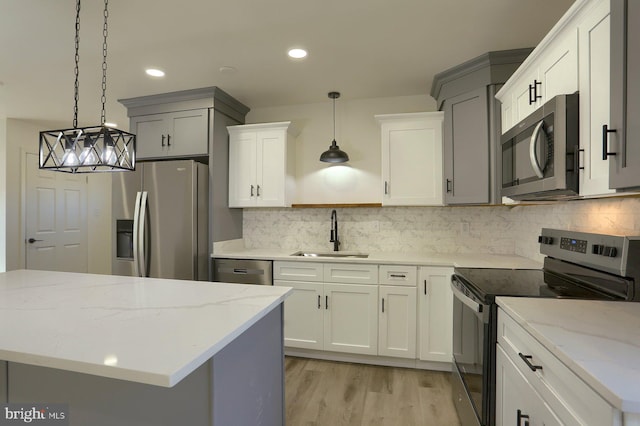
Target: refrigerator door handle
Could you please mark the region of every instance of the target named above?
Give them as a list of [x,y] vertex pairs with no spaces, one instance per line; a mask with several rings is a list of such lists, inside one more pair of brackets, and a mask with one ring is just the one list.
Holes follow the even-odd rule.
[[146,239],[145,235],[147,218],[148,192],[143,190],[140,204],[139,227],[139,238],[138,242],[139,246],[139,262],[138,260],[139,268],[139,276],[144,277],[148,276],[147,272],[146,245]]
[[134,276],[141,276],[140,266],[139,257],[140,259],[139,246],[139,233],[140,211],[140,202],[142,197],[142,193],[138,190],[136,197],[133,220],[134,218],[133,229],[133,248],[134,270]]

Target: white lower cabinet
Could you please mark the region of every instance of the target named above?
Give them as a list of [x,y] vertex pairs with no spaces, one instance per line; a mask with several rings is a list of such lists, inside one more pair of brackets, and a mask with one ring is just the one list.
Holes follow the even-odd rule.
[[418,298],[418,337],[419,344],[418,359],[426,361],[452,362],[453,309],[453,294],[450,286],[453,268],[443,267],[421,267],[419,273]]
[[550,426],[562,424],[556,416],[500,347],[498,347],[496,353],[496,382],[497,386],[496,401],[496,426],[527,425],[533,426],[540,425]]
[[[498,338],[497,350],[496,397],[496,426],[518,424],[541,425],[612,426],[637,424],[623,422],[622,414],[607,402],[519,324],[500,308],[498,312],[497,334]],[[515,423],[519,410],[522,423]],[[528,419],[522,415],[529,415]]]
[[322,350],[324,347],[324,331],[323,327],[324,309],[324,284],[313,282],[275,280],[273,285],[280,286],[293,287],[293,293],[285,300],[284,319],[284,342],[285,346],[298,348]]
[[416,288],[412,287],[383,285],[379,287],[379,293],[380,303],[378,315],[379,321],[379,332],[378,355],[416,359]]

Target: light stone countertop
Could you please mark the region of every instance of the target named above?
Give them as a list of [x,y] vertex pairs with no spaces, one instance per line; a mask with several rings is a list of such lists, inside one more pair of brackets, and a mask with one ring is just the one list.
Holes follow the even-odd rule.
[[172,387],[284,301],[291,289],[287,287],[277,287],[72,273],[25,270],[0,273],[0,360],[29,364],[166,387]]
[[511,317],[601,396],[613,406],[623,412],[640,414],[640,303],[628,302],[534,298],[497,297],[497,302]]
[[[365,263],[428,266],[495,268],[530,269],[542,269],[542,264],[537,261],[519,256],[513,255],[454,253],[449,254],[435,253],[403,253],[381,252],[363,252],[368,254],[368,258],[334,257],[314,257],[290,256],[297,250],[271,249],[267,248],[259,249],[247,249],[239,245],[228,245],[217,248],[211,256],[215,258],[225,258],[286,261],[305,261],[329,263]],[[318,250],[319,253],[329,253],[325,250]],[[341,251],[337,253],[355,253],[347,251]],[[310,253],[315,250],[305,250]]]

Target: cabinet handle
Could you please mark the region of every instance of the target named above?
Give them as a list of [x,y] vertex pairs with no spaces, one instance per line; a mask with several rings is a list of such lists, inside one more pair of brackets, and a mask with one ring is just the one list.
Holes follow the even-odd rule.
[[576,144],[574,151],[574,169],[575,171],[584,170],[584,166],[580,167],[580,153],[584,153],[584,149],[580,149],[578,144],[577,146]]
[[164,147],[165,147],[165,137],[167,136],[163,135],[161,137],[161,146]]
[[318,309],[321,309],[321,297],[322,296],[318,295]]
[[386,299],[382,298],[382,313],[386,312],[385,311],[385,300]]
[[528,360],[531,360],[533,356],[529,355],[524,355],[523,353],[519,352],[518,354],[519,356],[531,370],[535,372],[535,371],[539,369],[542,371],[543,367],[539,365],[534,365]]
[[608,134],[611,133],[615,133],[617,129],[609,129],[607,124],[603,124],[602,137],[602,142],[603,146],[602,151],[602,158],[603,160],[607,160],[608,156],[614,156],[617,154],[614,152],[608,152]]
[[388,181],[385,181],[384,184],[384,194],[387,195],[388,195]]
[[519,408],[517,411],[517,426],[523,426],[521,421],[524,419],[525,420],[524,425],[525,426],[529,426],[529,415],[527,415],[523,414],[521,410]]
[[427,295],[427,280],[424,280],[424,295]]
[[328,296],[329,295],[325,296],[325,308],[328,310],[329,309],[328,304]]
[[406,275],[404,274],[390,274],[390,277],[395,278],[406,278]]
[[529,85],[529,105],[530,105],[534,104],[537,100],[542,98],[542,96],[538,94],[538,90],[537,89],[539,85],[543,84],[535,79],[533,85]]
[[250,196],[253,197],[254,195],[254,185],[250,185]]
[[167,138],[167,146],[170,147],[171,145],[170,140],[170,136],[168,133]]
[[448,179],[446,179],[446,192],[451,194],[453,186],[452,183],[453,183],[452,180]]
[[260,195],[260,185],[257,185],[257,189],[256,193],[259,198]]

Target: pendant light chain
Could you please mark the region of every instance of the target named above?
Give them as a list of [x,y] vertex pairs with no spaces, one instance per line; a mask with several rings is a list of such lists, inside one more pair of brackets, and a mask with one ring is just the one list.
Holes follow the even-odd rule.
[[336,126],[336,117],[335,108],[336,98],[334,95],[333,100],[333,139],[335,142]]
[[79,41],[80,19],[80,13],[81,5],[80,0],[77,0],[76,5],[76,11],[75,34],[75,66],[74,71],[75,75],[74,92],[74,109],[73,128],[77,128],[78,114],[79,87]]
[[103,34],[103,54],[102,73],[103,71],[102,80],[102,96],[101,100],[102,104],[101,119],[101,125],[104,125],[106,118],[105,108],[106,100],[106,92],[107,82],[106,78],[107,66],[107,47],[108,25],[107,21],[108,19],[108,0],[105,0]]

